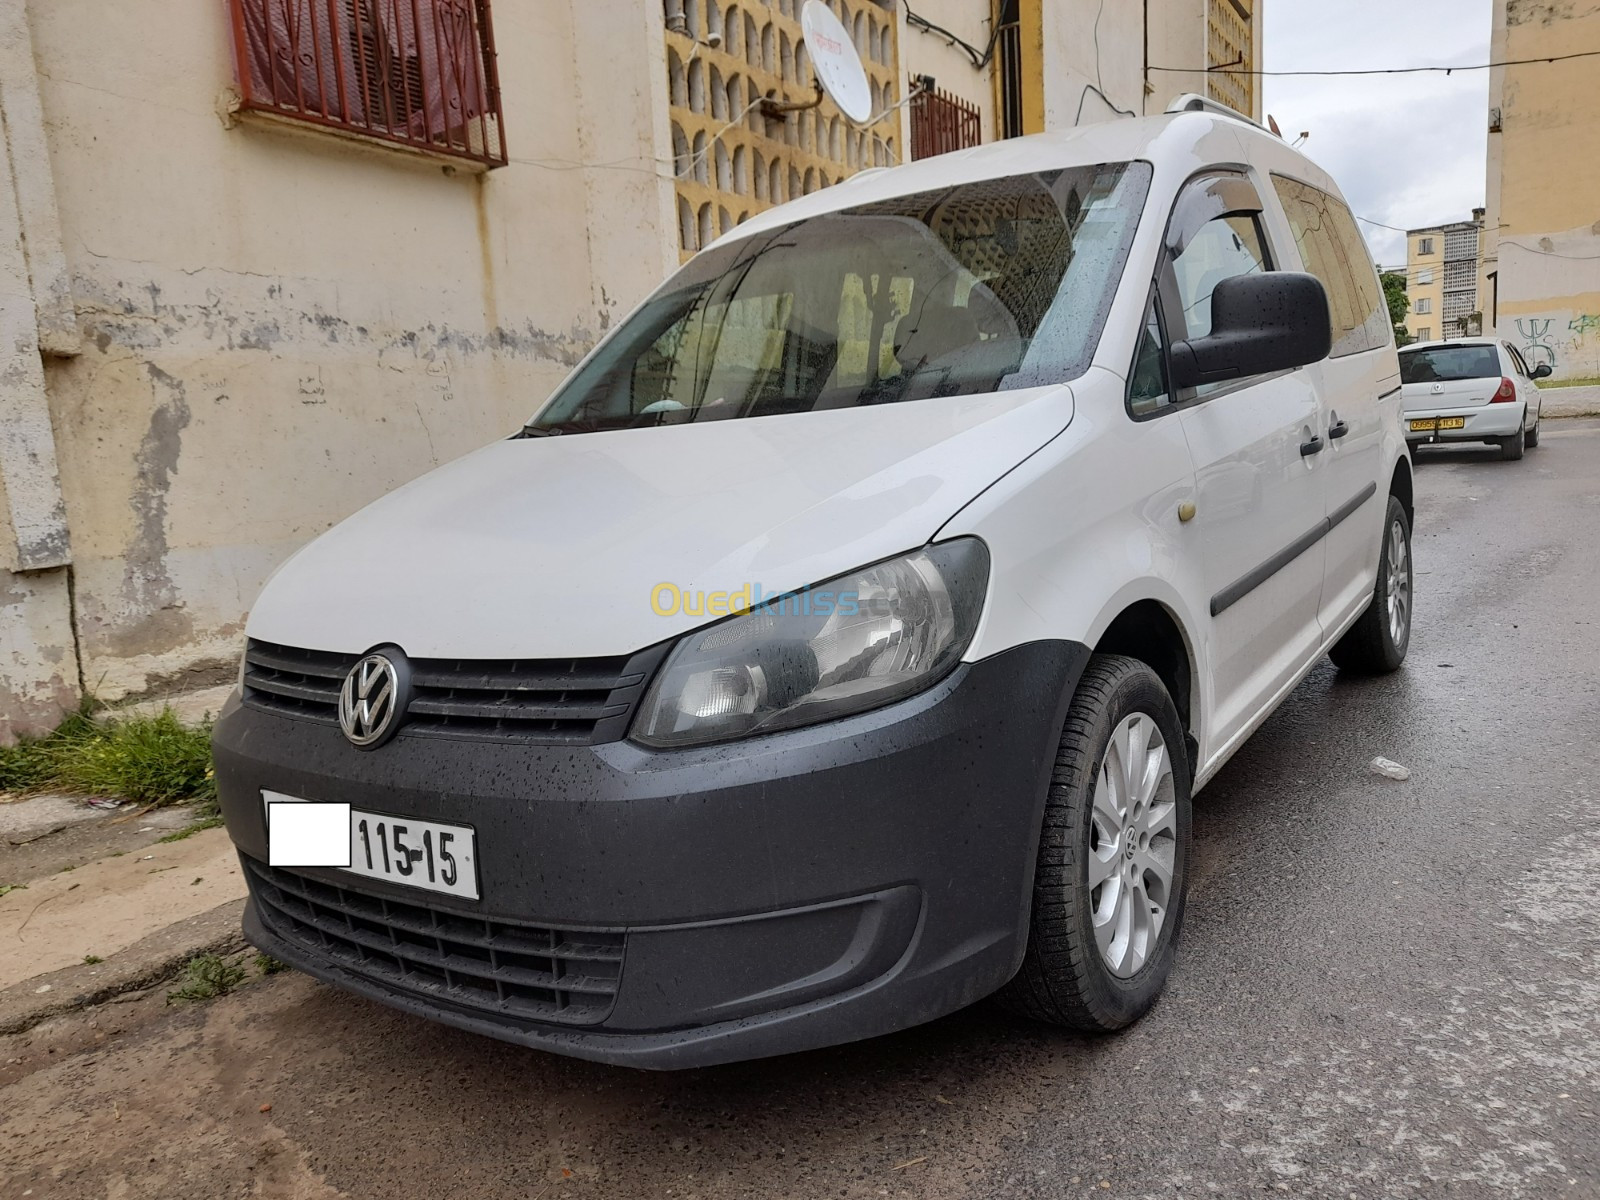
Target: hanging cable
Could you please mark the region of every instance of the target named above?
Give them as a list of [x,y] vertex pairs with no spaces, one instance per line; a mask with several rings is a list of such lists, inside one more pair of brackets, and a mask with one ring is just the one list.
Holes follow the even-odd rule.
[[1397,75],[1429,73],[1449,74],[1515,66],[1546,64],[1600,56],[1600,49],[1560,55],[1449,66],[1444,65],[1389,68],[1272,71],[1253,69],[1234,69],[1230,66],[1201,68],[1187,67],[1149,66],[1149,71],[1188,74],[1216,73],[1262,77],[1325,77]]
[[986,46],[981,50],[949,30],[918,15],[912,11],[909,4],[904,4],[908,27],[946,39],[948,45],[963,51],[976,69],[986,68],[992,60],[1001,33],[1008,29],[1018,27],[1018,23],[996,24]]

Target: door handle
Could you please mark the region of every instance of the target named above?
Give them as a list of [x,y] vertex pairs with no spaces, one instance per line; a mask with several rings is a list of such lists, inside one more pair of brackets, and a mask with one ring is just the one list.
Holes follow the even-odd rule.
[[1303,459],[1321,453],[1325,445],[1323,439],[1319,436],[1315,436],[1300,445],[1300,454]]
[[1330,440],[1337,440],[1346,436],[1349,431],[1347,423],[1341,420],[1336,419],[1334,424],[1331,425],[1328,434]]

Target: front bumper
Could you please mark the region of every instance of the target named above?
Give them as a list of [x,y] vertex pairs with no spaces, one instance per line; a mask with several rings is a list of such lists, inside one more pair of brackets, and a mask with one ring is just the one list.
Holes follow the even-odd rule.
[[[1469,408],[1408,411],[1402,414],[1407,442],[1414,445],[1452,441],[1486,441],[1514,437],[1525,420],[1525,405],[1521,403],[1497,403]],[[1412,431],[1411,422],[1416,420],[1464,417],[1464,428],[1448,430]]]
[[[377,752],[355,750],[334,727],[228,703],[216,728],[214,746],[223,813],[253,885],[245,934],[266,952],[325,980],[415,1013],[498,1038],[601,1061],[651,1068],[699,1066],[849,1041],[915,1025],[967,1005],[1008,981],[1022,960],[1043,803],[1066,705],[1090,652],[1077,643],[1040,641],[961,667],[931,691],[866,715],[720,746],[656,752],[623,741],[589,747],[538,747],[401,735]],[[475,828],[482,899],[468,902],[328,870],[302,869],[270,879],[261,789]],[[614,958],[611,999],[542,1018],[510,996],[459,986],[449,973],[414,969],[384,953],[374,938],[415,938],[420,919],[461,930],[471,953],[552,932],[551,944],[594,943]],[[353,940],[324,936],[284,915],[305,896],[358,931]]]

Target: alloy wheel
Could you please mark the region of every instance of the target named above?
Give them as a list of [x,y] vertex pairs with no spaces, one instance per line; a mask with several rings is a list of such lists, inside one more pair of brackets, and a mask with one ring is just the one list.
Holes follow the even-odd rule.
[[1387,605],[1390,637],[1394,647],[1404,647],[1408,635],[1411,609],[1411,590],[1412,584],[1409,560],[1409,548],[1402,523],[1396,520],[1391,522],[1388,537]]
[[1155,953],[1171,906],[1177,842],[1177,808],[1170,752],[1154,719],[1143,713],[1134,713],[1116,726],[1106,750],[1094,791],[1087,873],[1095,941],[1104,963],[1114,976],[1127,979],[1138,973]]

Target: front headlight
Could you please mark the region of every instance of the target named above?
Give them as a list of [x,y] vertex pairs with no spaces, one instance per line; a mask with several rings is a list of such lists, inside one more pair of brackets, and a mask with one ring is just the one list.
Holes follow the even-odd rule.
[[983,542],[969,538],[934,545],[770,601],[748,612],[682,638],[646,695],[631,733],[633,740],[656,747],[673,747],[730,739],[821,722],[886,704],[931,686],[953,669],[973,638],[987,585],[989,558]]

